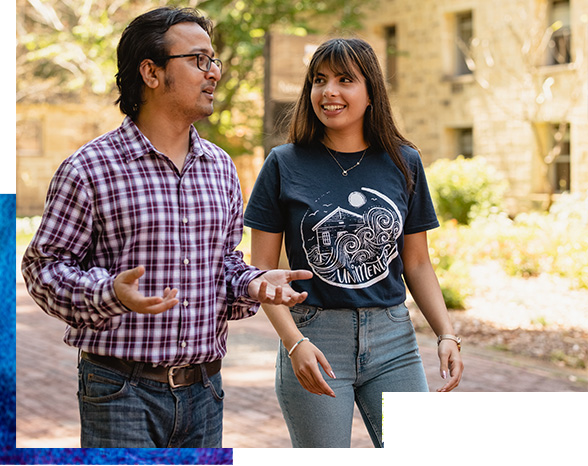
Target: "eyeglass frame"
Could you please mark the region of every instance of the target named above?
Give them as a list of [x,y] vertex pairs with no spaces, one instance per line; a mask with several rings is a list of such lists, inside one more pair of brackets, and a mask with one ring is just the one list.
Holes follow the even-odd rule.
[[[204,72],[209,72],[213,62],[217,66],[222,74],[222,61],[217,58],[213,58],[208,55],[204,53],[192,53],[188,54],[171,55],[160,57],[156,60],[166,60],[176,58],[193,57],[197,57],[196,64],[197,68]],[[204,55],[208,60],[208,69],[202,69],[199,64],[199,56]]]

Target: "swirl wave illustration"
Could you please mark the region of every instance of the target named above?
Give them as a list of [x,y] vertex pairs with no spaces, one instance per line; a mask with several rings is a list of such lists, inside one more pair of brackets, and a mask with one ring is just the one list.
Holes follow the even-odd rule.
[[[307,213],[301,225],[308,262],[316,275],[326,282],[339,287],[348,288],[363,288],[383,279],[388,275],[388,265],[398,254],[397,240],[402,230],[402,220],[396,206],[384,196],[374,198],[362,205],[352,205],[348,210],[338,206],[333,210],[326,210],[317,215],[317,211]],[[357,199],[357,193],[352,193],[349,199]],[[386,201],[392,205],[381,205]]]

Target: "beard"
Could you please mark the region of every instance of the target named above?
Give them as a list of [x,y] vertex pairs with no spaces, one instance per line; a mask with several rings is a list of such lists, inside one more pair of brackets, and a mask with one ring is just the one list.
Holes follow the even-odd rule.
[[[204,104],[197,104],[191,107],[187,107],[188,102],[182,99],[177,107],[178,110],[182,109],[189,119],[193,121],[197,121],[210,116],[213,112],[213,102],[207,102]],[[166,74],[164,80],[164,92],[170,94],[176,93],[176,81],[172,75]]]

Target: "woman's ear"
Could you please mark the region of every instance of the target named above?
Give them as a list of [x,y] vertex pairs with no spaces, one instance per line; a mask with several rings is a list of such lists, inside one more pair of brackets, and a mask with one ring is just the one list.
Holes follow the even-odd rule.
[[157,75],[157,72],[159,68],[151,59],[144,59],[139,66],[139,70],[143,80],[146,86],[153,89],[159,85],[159,79]]

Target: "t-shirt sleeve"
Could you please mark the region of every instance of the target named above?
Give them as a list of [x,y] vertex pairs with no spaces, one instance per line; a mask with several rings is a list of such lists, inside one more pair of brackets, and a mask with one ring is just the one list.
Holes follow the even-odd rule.
[[414,189],[409,198],[407,216],[404,228],[404,235],[417,233],[439,227],[439,222],[436,215],[427,182],[424,168],[418,152],[412,149],[406,151],[405,155],[413,176],[414,184]]
[[248,202],[244,216],[244,224],[248,227],[271,233],[278,233],[283,232],[285,228],[284,211],[282,207],[280,199],[281,185],[281,179],[277,156],[273,150],[268,156],[261,169]]

